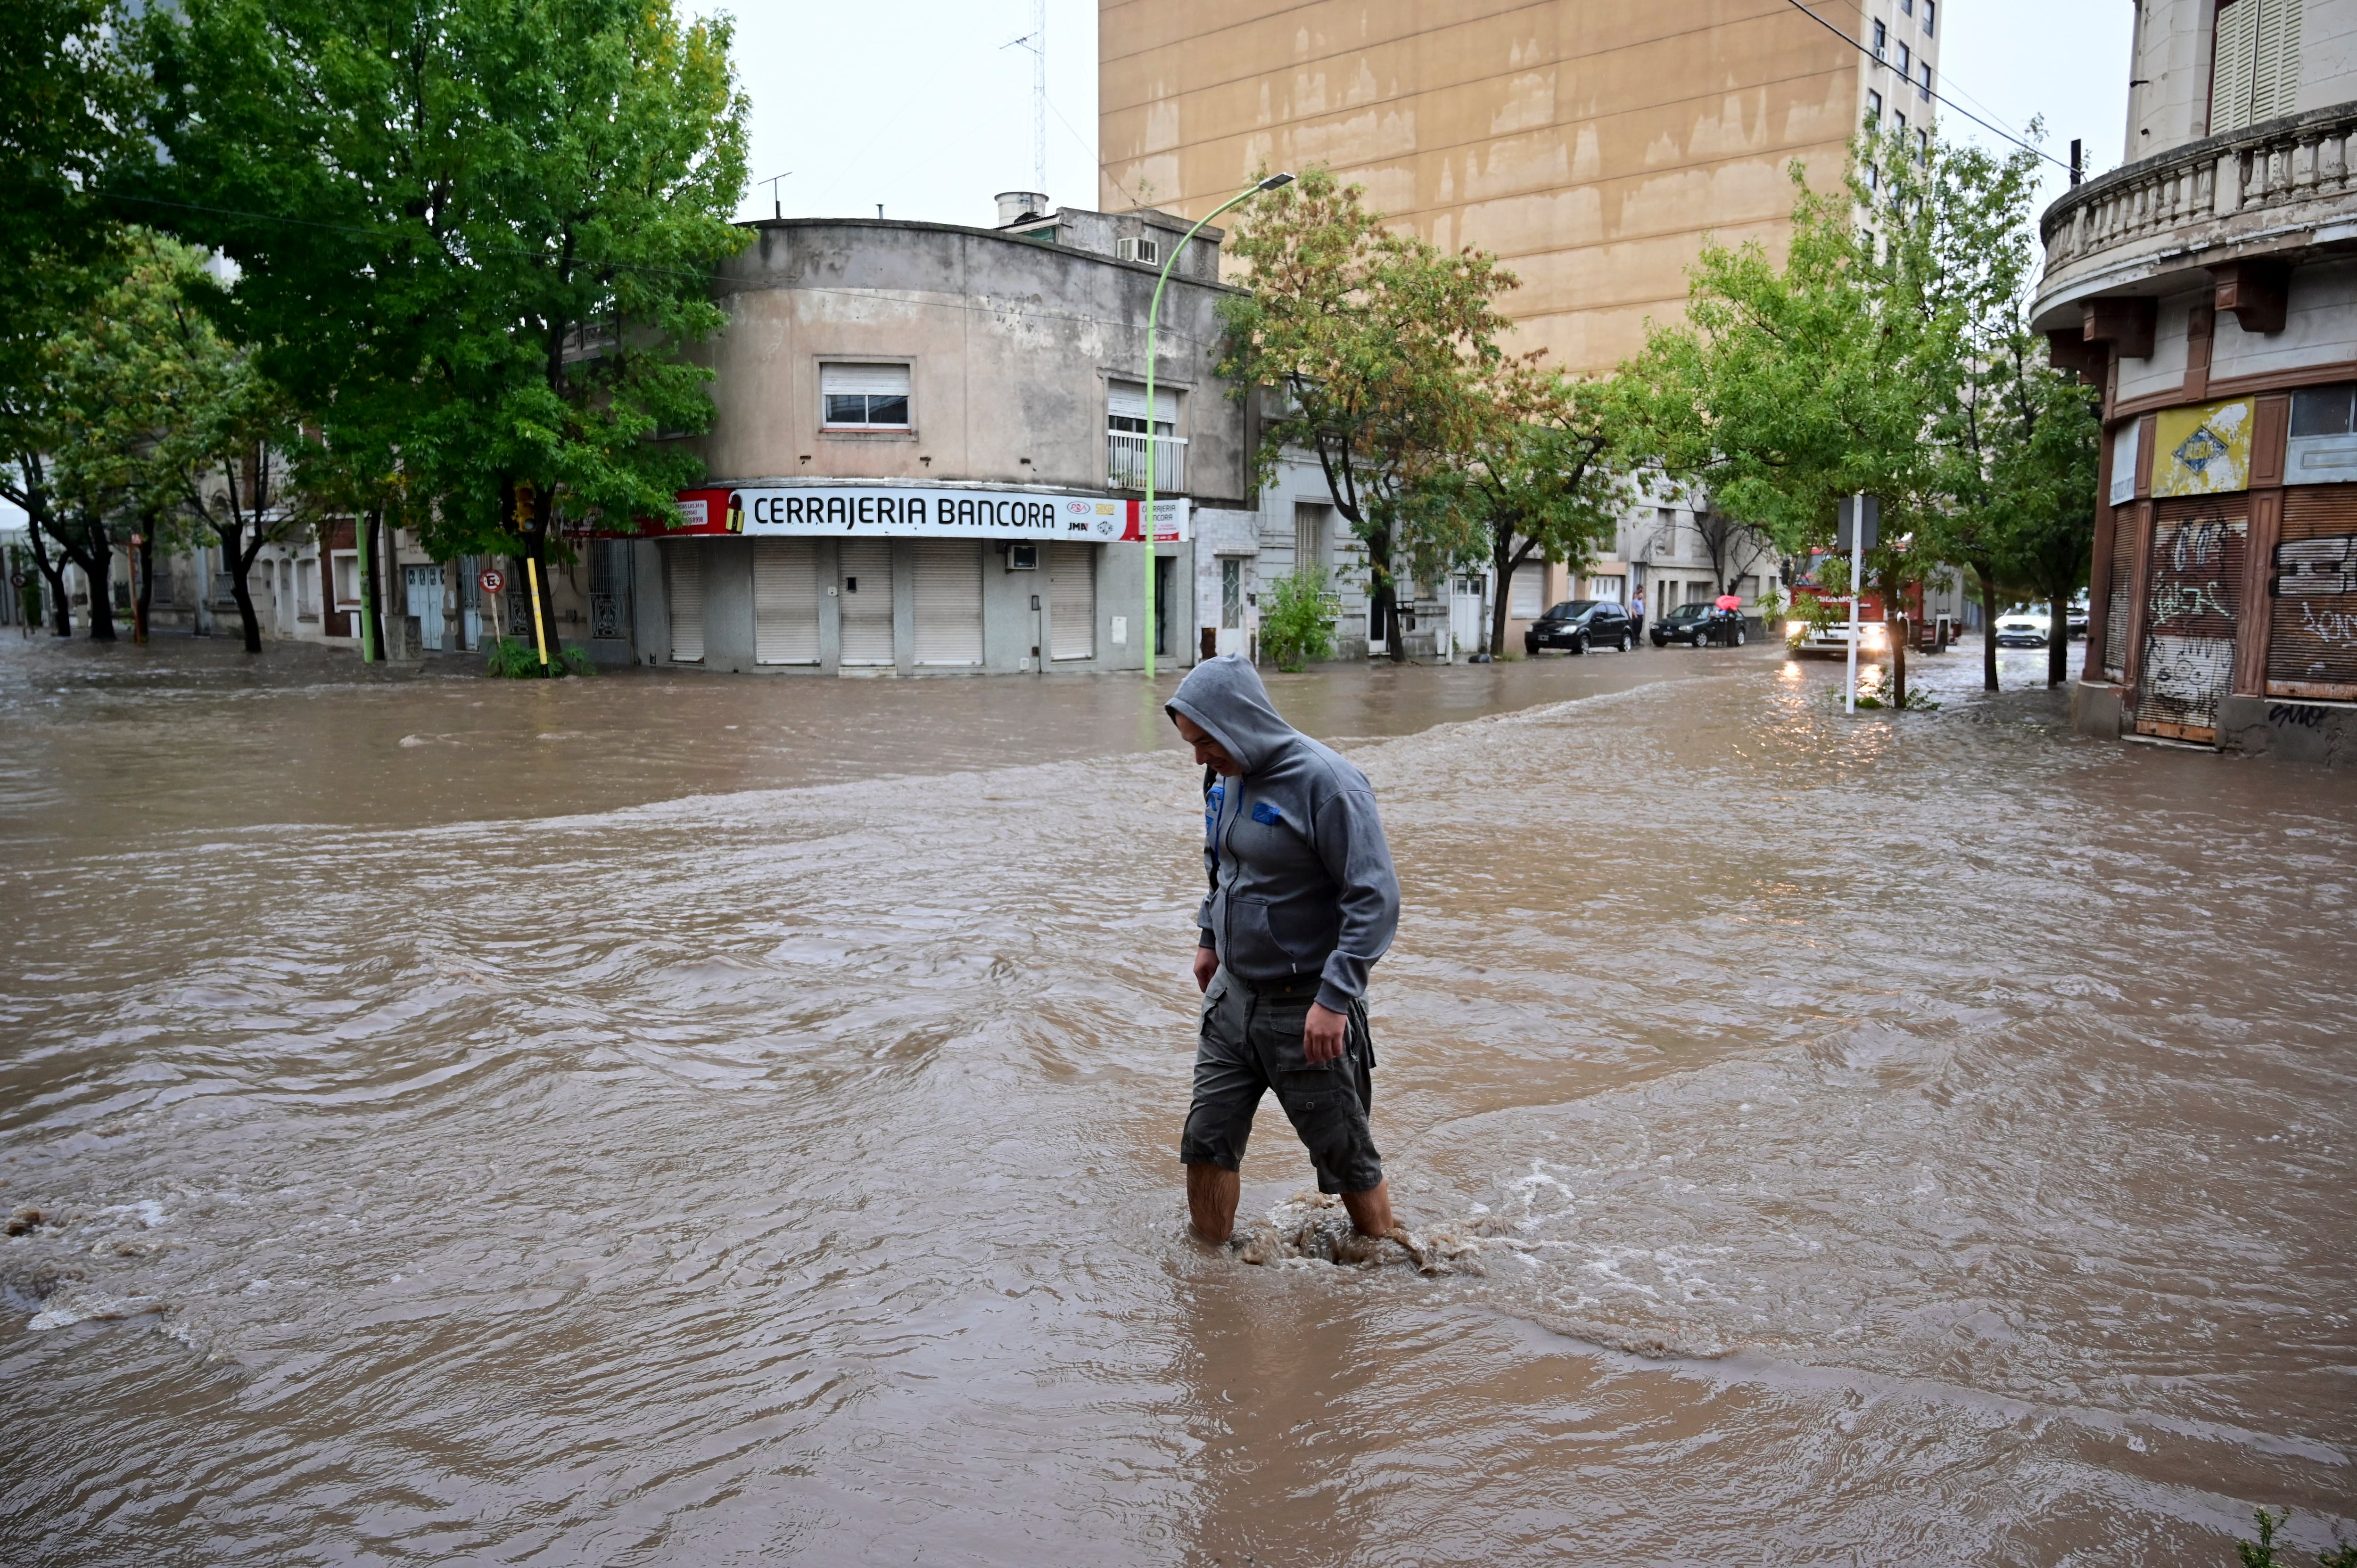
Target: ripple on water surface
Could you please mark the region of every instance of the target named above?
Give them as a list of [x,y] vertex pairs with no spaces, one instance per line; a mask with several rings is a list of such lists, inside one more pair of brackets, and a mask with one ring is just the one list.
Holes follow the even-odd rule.
[[1195,777],[1168,752],[718,794],[542,818],[382,830],[323,823],[110,854],[49,851],[16,871],[0,1117],[9,1204],[39,1212],[0,1249],[9,1298],[0,1546],[41,1560],[705,1562],[808,1553],[831,1561],[1537,1561],[1577,1551],[1614,1562],[1776,1561],[2172,1563],[2222,1556],[2252,1500],[2294,1504],[2319,1541],[2351,1492],[2348,1010],[2357,808],[2327,775],[2079,743],[2033,697],[1846,726],[1800,681],[1763,666],[1351,746],[1380,789],[1409,903],[1399,947],[1379,970],[1377,1123],[1405,1217],[1440,1267],[1319,1243],[1302,1157],[1272,1108],[1246,1167],[1247,1219],[1274,1210],[1295,1246],[1211,1252],[1182,1237],[1172,1147],[1188,1086]]

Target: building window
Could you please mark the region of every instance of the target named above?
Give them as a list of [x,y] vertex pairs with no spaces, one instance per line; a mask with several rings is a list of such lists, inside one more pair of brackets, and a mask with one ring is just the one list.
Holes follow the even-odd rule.
[[[1108,388],[1108,430],[1139,434],[1147,433],[1146,390],[1142,382],[1112,381]],[[1156,388],[1152,434],[1168,437],[1175,435],[1178,408],[1178,394],[1168,388]]]
[[1929,162],[1928,130],[1918,129],[1917,134],[1919,161]]
[[910,370],[907,364],[829,363],[821,365],[821,391],[826,429],[879,429],[906,430],[909,428]]
[[1872,53],[1878,61],[1887,61],[1888,32],[1885,23],[1876,19],[1872,24]]
[[1936,0],[1923,0],[1921,22],[1921,28],[1924,37],[1929,38],[1934,35],[1935,24]]
[[2300,70],[2302,0],[2226,0],[2217,8],[2213,50],[2213,76],[2210,131],[2212,134],[2242,128],[2295,112]]
[[1914,0],[1899,0],[1899,15],[1911,16],[1913,13]]
[[1883,99],[1879,91],[1869,90],[1867,95],[1867,117],[1869,122],[1878,125],[1880,124],[1883,111]]
[[1877,165],[1869,161],[1862,165],[1864,182],[1870,192],[1879,189],[1878,170]]
[[1918,85],[1919,97],[1927,102],[1931,101],[1933,95],[1932,67],[1926,61],[1921,65]]

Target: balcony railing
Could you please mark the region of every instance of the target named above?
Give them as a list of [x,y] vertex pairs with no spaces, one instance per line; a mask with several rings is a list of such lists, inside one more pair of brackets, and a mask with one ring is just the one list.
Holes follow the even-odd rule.
[[1108,431],[1108,489],[1144,490],[1146,481],[1148,442],[1156,448],[1154,458],[1154,484],[1158,494],[1183,494],[1186,490],[1186,438],[1133,432]]
[[2115,254],[2233,243],[2334,215],[2345,220],[2352,181],[2352,135],[2357,135],[2357,102],[2307,113],[2191,143],[2115,171],[2071,191],[2049,207],[2040,222],[2047,260],[2041,293],[2050,292],[2065,274],[2086,272],[2086,263]]

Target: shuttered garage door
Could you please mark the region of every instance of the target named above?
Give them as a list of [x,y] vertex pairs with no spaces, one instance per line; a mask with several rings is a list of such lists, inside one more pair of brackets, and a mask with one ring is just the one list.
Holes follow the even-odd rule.
[[1095,586],[1096,545],[1059,542],[1049,546],[1051,655],[1056,660],[1082,660],[1094,658],[1096,617]]
[[2266,673],[2269,694],[2345,700],[2357,696],[2357,485],[2298,486],[2286,490],[2280,540],[2274,553],[2270,606],[2272,628]]
[[675,662],[700,662],[705,657],[705,607],[703,545],[682,541],[667,542],[664,549],[671,638],[671,659]]
[[845,540],[839,546],[841,663],[857,666],[888,665],[894,662],[891,579],[891,545],[888,540]]
[[2231,689],[2247,523],[2243,498],[2235,497],[2230,512],[2222,498],[2181,498],[2157,503],[2149,564],[2145,639],[2135,725],[2137,732],[2207,743],[2214,740],[2218,701]]
[[982,592],[982,553],[979,541],[931,540],[915,542],[914,644],[916,663],[931,666],[979,666],[983,656]]
[[815,542],[806,539],[758,539],[753,542],[755,661],[760,664],[810,664],[819,661],[819,592]]

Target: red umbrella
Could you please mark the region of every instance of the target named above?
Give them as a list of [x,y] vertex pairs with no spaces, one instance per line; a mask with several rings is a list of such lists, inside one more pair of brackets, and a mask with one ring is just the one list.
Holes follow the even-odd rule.
[[1741,602],[1739,596],[1730,594],[1720,596],[1716,601],[1716,607],[1724,610],[1734,610],[1740,607]]

